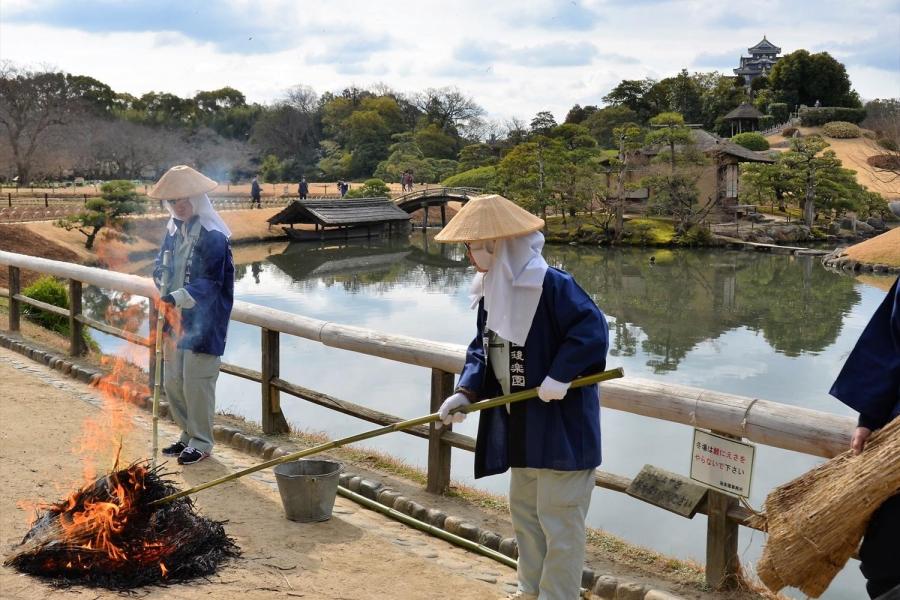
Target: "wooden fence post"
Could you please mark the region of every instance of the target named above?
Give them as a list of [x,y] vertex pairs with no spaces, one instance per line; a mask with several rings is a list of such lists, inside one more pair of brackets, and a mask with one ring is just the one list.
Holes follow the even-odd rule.
[[[728,510],[738,504],[737,499],[725,493],[709,490],[707,494],[707,506],[708,510],[705,576],[706,582],[715,590],[732,590],[736,588],[739,580],[740,562],[737,554],[739,525],[727,516]],[[722,436],[739,440],[740,438],[720,432],[712,432]]]
[[84,354],[85,346],[83,336],[83,323],[76,318],[82,314],[82,282],[70,278],[69,283],[69,318],[70,340],[70,349],[69,354],[72,356],[80,356]]
[[[429,434],[427,482],[426,490],[431,493],[442,494],[449,490],[451,459],[451,446],[445,442],[441,440],[441,433],[451,429],[448,425],[438,430],[435,423],[429,423]],[[431,386],[430,409],[432,413],[437,412],[445,398],[453,393],[455,375],[435,368],[431,372]]]
[[280,371],[280,340],[278,331],[261,328],[261,395],[262,407],[261,416],[263,432],[267,434],[285,433],[290,430],[280,406],[280,391],[271,385],[272,380],[279,377]]
[[12,332],[18,332],[20,329],[20,316],[21,302],[15,299],[16,295],[20,294],[20,271],[18,267],[8,266],[9,292],[9,330]]
[[48,193],[45,192],[44,194],[45,208],[48,207],[49,207],[48,197]]

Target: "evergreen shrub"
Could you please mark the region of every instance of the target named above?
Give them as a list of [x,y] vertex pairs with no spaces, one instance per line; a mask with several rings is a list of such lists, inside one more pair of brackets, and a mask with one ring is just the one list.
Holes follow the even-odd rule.
[[848,139],[860,137],[860,130],[858,126],[852,123],[843,121],[833,121],[825,124],[822,128],[824,134],[828,137],[840,139]]
[[745,132],[736,135],[731,138],[731,141],[748,149],[756,151],[764,151],[769,149],[770,147],[769,143],[763,135],[757,132]]

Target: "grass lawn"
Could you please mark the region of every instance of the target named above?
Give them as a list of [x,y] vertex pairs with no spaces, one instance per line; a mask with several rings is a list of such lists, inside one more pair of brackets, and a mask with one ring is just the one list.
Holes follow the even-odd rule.
[[632,235],[625,239],[624,243],[632,245],[667,245],[671,243],[675,236],[674,223],[670,220],[658,218],[636,218],[626,221],[625,226],[626,232],[630,232]]

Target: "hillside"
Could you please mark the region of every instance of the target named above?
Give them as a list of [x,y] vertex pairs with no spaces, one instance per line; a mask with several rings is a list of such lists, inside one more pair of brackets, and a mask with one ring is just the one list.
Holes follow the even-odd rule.
[[[863,137],[852,139],[837,139],[824,137],[830,145],[829,149],[833,150],[841,161],[844,167],[856,171],[857,175],[857,181],[871,190],[879,193],[888,200],[900,199],[900,176],[892,181],[880,174],[875,173],[865,160],[871,156],[887,152],[875,144],[874,140]],[[788,150],[790,140],[779,133],[767,137],[772,149],[780,151]],[[821,135],[821,127],[800,127],[800,131],[803,136],[817,134]]]
[[895,228],[873,238],[864,241],[846,249],[845,254],[851,259],[861,263],[870,264],[883,264],[895,267],[900,267],[900,228]]

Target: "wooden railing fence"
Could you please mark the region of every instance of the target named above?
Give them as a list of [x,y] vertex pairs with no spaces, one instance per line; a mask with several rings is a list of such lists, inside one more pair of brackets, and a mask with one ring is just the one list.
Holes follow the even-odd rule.
[[[231,319],[261,328],[261,357],[259,370],[223,362],[222,371],[261,384],[262,426],[266,433],[286,432],[288,428],[281,406],[281,393],[383,426],[402,420],[398,417],[316,391],[282,379],[280,372],[280,336],[284,334],[312,340],[328,346],[430,369],[430,411],[436,411],[443,399],[452,392],[455,376],[464,366],[465,350],[463,346],[391,334],[296,315],[236,300]],[[769,401],[655,381],[630,377],[603,383],[603,407],[701,428],[757,443],[821,457],[831,457],[846,449],[854,423],[851,418]],[[9,271],[9,330],[20,332],[21,305],[26,304],[69,318],[71,326],[70,353],[76,356],[84,352],[81,331],[84,325],[149,348],[151,340],[85,317],[80,309],[83,283],[153,299],[158,297],[153,283],[147,278],[1,251],[0,262]],[[700,512],[707,515],[706,580],[714,588],[727,588],[735,583],[739,562],[737,552],[738,526],[748,526],[751,513],[730,496],[710,489]],[[404,432],[428,440],[427,491],[434,493],[447,492],[450,482],[451,448],[474,452],[474,438],[454,432],[450,428],[436,429],[433,424]],[[24,269],[67,279],[71,298],[68,311],[21,295],[20,271]],[[595,485],[621,493],[627,489],[632,479],[598,470]]]

